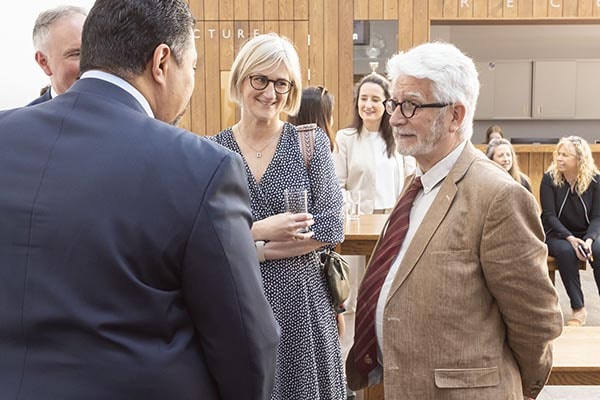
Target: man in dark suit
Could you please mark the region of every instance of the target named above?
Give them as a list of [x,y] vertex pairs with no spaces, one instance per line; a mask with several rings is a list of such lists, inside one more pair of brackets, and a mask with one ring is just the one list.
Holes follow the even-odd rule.
[[97,0],[84,27],[81,63],[83,75],[65,94],[38,106],[0,112],[0,242],[0,397],[8,399],[203,399],[268,399],[273,383],[279,332],[262,290],[256,251],[250,233],[252,220],[242,158],[212,142],[171,125],[183,114],[193,89],[196,54],[193,33],[193,18],[184,0]]
[[47,101],[56,96],[66,92],[79,76],[79,63],[82,29],[87,13],[83,8],[72,6],[60,6],[40,13],[35,22],[32,36],[35,49],[35,59],[39,66],[50,79],[51,84],[46,91],[28,105],[34,105]]

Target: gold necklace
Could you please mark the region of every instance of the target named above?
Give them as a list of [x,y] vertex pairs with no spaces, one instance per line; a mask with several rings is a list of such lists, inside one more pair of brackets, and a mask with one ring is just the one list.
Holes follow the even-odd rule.
[[243,139],[241,133],[239,129],[240,128],[236,126],[236,131],[237,129],[238,134],[237,136],[241,139],[243,143],[256,153],[256,158],[260,159],[264,155],[262,154],[280,135],[278,134],[276,135],[271,139],[267,142],[268,143],[261,148],[263,149],[257,149],[255,148]]

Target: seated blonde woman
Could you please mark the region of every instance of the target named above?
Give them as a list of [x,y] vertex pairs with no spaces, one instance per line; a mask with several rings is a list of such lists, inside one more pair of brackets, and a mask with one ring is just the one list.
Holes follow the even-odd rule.
[[597,287],[600,292],[600,244],[597,240],[600,235],[600,172],[596,166],[588,143],[582,138],[575,136],[561,138],[553,155],[553,161],[541,180],[540,197],[542,209],[542,218],[549,254],[556,258],[560,275],[571,302],[572,316],[566,324],[572,326],[583,326],[586,322],[587,311],[585,307],[578,266],[578,261],[588,261],[592,267]]
[[488,145],[486,152],[487,157],[497,163],[504,169],[518,182],[522,185],[530,192],[532,192],[531,186],[531,182],[528,176],[521,172],[519,167],[517,158],[513,148],[509,140],[502,138],[495,138],[497,139],[492,139]]

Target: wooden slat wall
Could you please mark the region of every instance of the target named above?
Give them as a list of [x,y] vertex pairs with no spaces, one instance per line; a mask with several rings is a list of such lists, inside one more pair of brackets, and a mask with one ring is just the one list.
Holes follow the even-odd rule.
[[[479,23],[500,23],[507,19],[524,23],[542,20],[558,23],[564,18],[576,23],[578,19],[588,23],[600,23],[600,7],[596,0],[355,0],[300,0],[188,0],[197,22],[196,46],[199,56],[196,74],[196,84],[188,112],[183,120],[183,126],[199,134],[214,134],[232,122],[221,114],[221,105],[228,100],[222,98],[220,90],[227,82],[221,82],[223,71],[228,71],[237,51],[245,39],[256,29],[261,33],[278,32],[294,40],[300,56],[305,85],[325,85],[336,98],[334,113],[335,125],[338,129],[349,124],[352,117],[353,64],[352,20],[397,20],[399,32],[397,50],[406,50],[429,39],[430,23],[460,23],[475,19]],[[237,36],[238,29],[246,35],[243,39]],[[208,29],[215,29],[212,38]],[[309,33],[311,40],[310,48],[307,43]],[[532,158],[528,163],[538,162]]]

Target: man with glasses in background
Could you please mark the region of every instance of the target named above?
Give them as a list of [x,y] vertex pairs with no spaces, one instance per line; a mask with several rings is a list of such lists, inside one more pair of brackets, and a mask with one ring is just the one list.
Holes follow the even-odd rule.
[[544,236],[534,197],[470,143],[475,107],[479,91],[479,82],[473,61],[450,44],[428,43],[392,57],[387,65],[392,80],[391,97],[386,103],[399,153],[416,157],[418,167],[416,177],[408,180],[403,194],[391,214],[386,228],[372,256],[358,293],[355,341],[346,363],[349,388],[360,389],[383,379],[386,400],[413,399],[513,399],[536,398],[550,375],[552,362],[551,341],[561,334],[562,320],[557,294],[548,277]]

